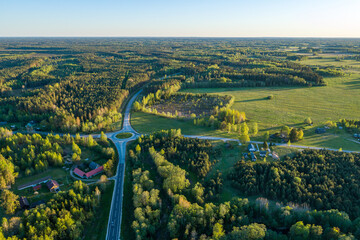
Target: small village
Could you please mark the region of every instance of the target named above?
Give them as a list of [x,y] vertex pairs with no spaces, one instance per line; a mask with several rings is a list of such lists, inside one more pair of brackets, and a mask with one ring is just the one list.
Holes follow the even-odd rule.
[[[268,157],[273,159],[274,160],[279,160],[280,158],[278,154],[274,151],[271,151],[269,147],[265,148],[264,147],[260,149],[258,145],[258,144],[254,144],[250,143],[247,147],[248,152],[244,152],[242,156],[246,159],[250,159],[252,161],[260,160],[266,159]],[[254,146],[256,145],[256,147]]]

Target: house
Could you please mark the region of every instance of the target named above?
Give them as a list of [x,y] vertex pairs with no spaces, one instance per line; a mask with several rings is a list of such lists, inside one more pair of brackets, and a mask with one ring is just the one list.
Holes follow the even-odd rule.
[[249,144],[248,147],[248,151],[251,152],[255,152],[256,150],[256,149],[253,144]]
[[33,190],[36,191],[40,190],[42,186],[40,185],[42,184],[39,184],[35,186],[34,185]]
[[316,134],[322,134],[326,132],[326,129],[324,128],[317,128],[315,131]]
[[86,173],[85,172],[85,177],[87,178],[91,178],[96,175],[100,173],[104,170],[103,166],[101,166],[97,168]]
[[60,191],[59,184],[58,185],[57,181],[53,180],[49,180],[46,184],[48,188],[51,192],[56,192],[56,193]]
[[20,197],[19,199],[20,207],[23,209],[29,209],[30,205],[27,198],[25,197]]
[[33,127],[34,125],[30,122],[28,123],[27,123],[25,127],[27,132],[32,132],[34,130]]
[[84,172],[78,168],[75,168],[73,172],[75,172],[73,173],[82,178],[85,176],[85,172]]
[[257,159],[256,155],[252,152],[249,154],[251,155],[251,159],[252,161],[256,161]]
[[91,162],[89,165],[89,167],[93,170],[98,168],[99,166],[100,168],[100,165],[94,162]]
[[266,157],[267,153],[267,151],[260,151],[260,157]]
[[354,134],[354,138],[360,138],[360,134]]
[[276,152],[272,152],[272,156],[274,160],[279,160],[280,159],[277,153]]

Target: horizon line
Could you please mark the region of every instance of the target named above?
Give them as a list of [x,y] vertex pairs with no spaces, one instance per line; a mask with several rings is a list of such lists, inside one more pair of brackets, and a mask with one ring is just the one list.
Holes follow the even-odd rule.
[[356,37],[340,36],[260,36],[262,37],[256,36],[244,36],[240,37],[218,36],[0,36],[0,38],[215,38],[240,39],[244,39],[249,38],[254,39],[275,38],[279,39],[280,38],[289,39],[293,38],[294,39],[360,39],[360,36]]

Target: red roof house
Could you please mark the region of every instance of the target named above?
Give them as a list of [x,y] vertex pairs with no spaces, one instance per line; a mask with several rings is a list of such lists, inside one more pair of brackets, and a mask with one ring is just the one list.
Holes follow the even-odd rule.
[[90,178],[98,174],[103,171],[103,166],[101,166],[93,170],[86,173],[85,174],[86,178]]
[[73,172],[78,176],[82,178],[85,176],[85,172],[84,172],[78,168],[75,168]]

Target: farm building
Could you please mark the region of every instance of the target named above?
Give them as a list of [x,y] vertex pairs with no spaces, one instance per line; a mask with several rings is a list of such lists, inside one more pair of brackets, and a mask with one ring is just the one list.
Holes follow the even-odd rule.
[[103,170],[103,166],[101,166],[97,168],[88,172],[85,174],[86,178],[91,178],[96,175],[102,172]]
[[59,184],[58,185],[57,181],[53,180],[49,180],[46,184],[48,188],[51,192],[56,192],[56,193],[60,191]]
[[251,157],[252,161],[256,161],[257,159],[256,155],[252,152],[251,153]]
[[84,172],[78,168],[75,168],[73,172],[75,172],[73,173],[82,178],[85,176],[85,172]]
[[256,150],[256,149],[253,144],[249,144],[248,147],[248,151],[253,152],[257,151]]
[[73,172],[78,176],[82,178],[91,178],[96,175],[100,173],[104,170],[103,166],[99,166],[99,164],[97,168],[90,171],[86,173],[79,169],[80,168],[75,168]]
[[260,157],[266,157],[267,153],[267,151],[260,151]]
[[30,205],[27,198],[25,197],[20,197],[19,199],[20,207],[23,209],[27,209],[31,206]]

